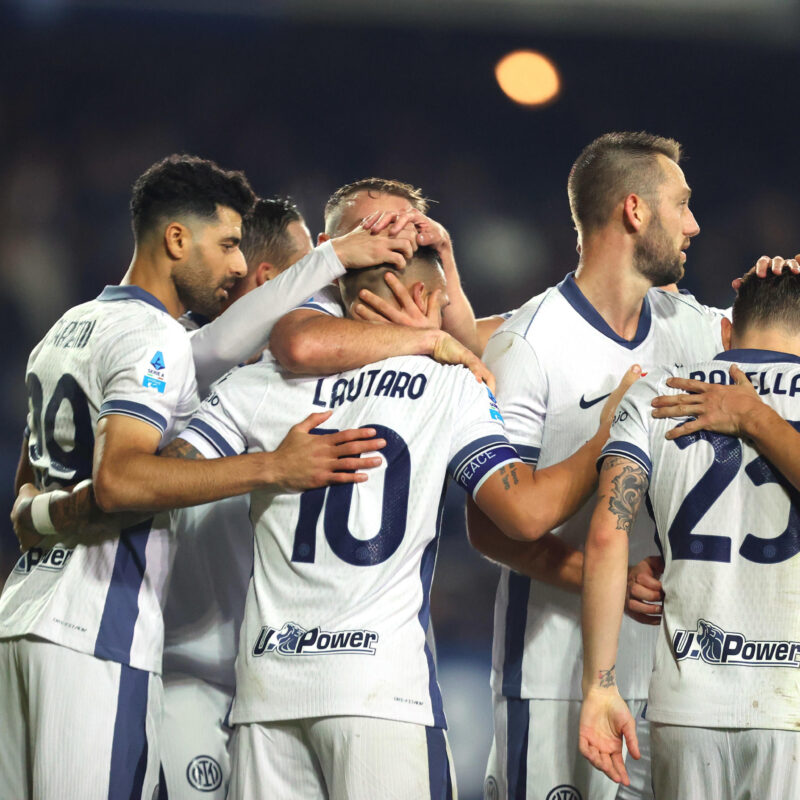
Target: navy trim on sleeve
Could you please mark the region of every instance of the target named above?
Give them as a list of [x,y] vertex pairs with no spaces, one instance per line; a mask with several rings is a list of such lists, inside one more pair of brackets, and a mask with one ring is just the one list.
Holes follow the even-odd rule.
[[161,415],[147,406],[137,402],[124,400],[111,400],[102,404],[98,416],[98,420],[103,417],[109,415],[122,415],[132,417],[149,423],[157,428],[163,435],[169,422]]
[[652,470],[652,463],[650,458],[642,449],[635,445],[628,442],[618,441],[610,441],[604,447],[598,460],[598,468],[605,457],[614,455],[627,458],[639,464],[645,471],[649,480]]
[[194,431],[210,444],[221,456],[233,456],[237,454],[236,452],[220,434],[204,421],[196,418],[193,418],[188,425],[187,429]]
[[532,446],[513,443],[512,445],[517,452],[524,463],[535,466],[538,462],[540,454],[540,448]]

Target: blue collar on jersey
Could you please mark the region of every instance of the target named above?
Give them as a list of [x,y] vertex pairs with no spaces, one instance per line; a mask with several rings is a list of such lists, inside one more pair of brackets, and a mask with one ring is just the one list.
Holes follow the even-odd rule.
[[800,364],[800,356],[783,352],[767,350],[741,348],[743,349],[733,349],[720,353],[713,360],[717,360],[746,363],[796,363]]
[[208,324],[212,320],[208,317],[203,315],[196,312],[190,311],[186,311],[186,317],[199,327],[203,327]]
[[582,292],[575,281],[574,272],[570,272],[557,287],[568,302],[586,321],[602,334],[626,348],[632,350],[639,346],[646,338],[649,333],[651,325],[651,310],[648,296],[644,298],[637,330],[634,339],[629,341],[618,335],[608,324],[591,304]]
[[132,285],[128,285],[122,286],[118,285],[116,286],[106,286],[98,297],[98,301],[114,301],[134,299],[145,302],[166,313],[169,313],[163,303],[150,293],[138,286]]

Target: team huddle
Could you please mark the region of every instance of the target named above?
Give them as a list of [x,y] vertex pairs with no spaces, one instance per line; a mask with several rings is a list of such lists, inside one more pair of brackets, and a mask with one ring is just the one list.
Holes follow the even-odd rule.
[[12,519],[22,553],[0,596],[0,795],[15,800],[298,797],[313,800],[457,797],[434,651],[429,602],[448,478],[464,489],[470,543],[500,567],[492,658],[494,737],[485,777],[486,800],[611,800],[615,798],[789,798],[800,785],[800,607],[800,266],[795,259],[763,259],[740,280],[732,310],[710,309],[679,287],[691,238],[699,233],[676,141],[643,133],[612,133],[590,142],[572,166],[567,188],[581,256],[576,271],[512,311],[477,320],[460,282],[450,235],[430,217],[421,191],[399,181],[372,178],[345,185],[329,198],[317,247],[294,204],[256,198],[245,176],[194,156],[169,156],[136,179],[130,204],[136,250],[123,281],[64,314],[30,354],[26,377],[28,407]]

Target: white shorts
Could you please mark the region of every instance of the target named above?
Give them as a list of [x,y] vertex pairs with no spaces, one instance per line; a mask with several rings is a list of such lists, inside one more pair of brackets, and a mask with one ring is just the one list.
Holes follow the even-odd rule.
[[161,677],[117,663],[103,660],[36,638],[0,640],[0,795],[17,800],[62,800],[69,797],[84,800],[108,800],[151,799],[158,786],[159,767],[157,734],[162,708]]
[[800,796],[800,732],[781,730],[749,729],[717,729],[668,725],[652,722],[651,729],[653,756],[653,780],[657,797],[669,800],[692,800],[697,797],[718,800],[789,800]]
[[309,800],[453,800],[457,797],[450,753],[444,730],[416,724],[368,717],[323,717],[282,722],[237,725],[234,737],[231,781],[229,792],[229,800],[260,800],[267,797]]
[[627,701],[636,721],[641,757],[638,761],[626,756],[626,766],[631,782],[629,787],[618,785],[592,766],[578,751],[578,734],[581,702],[566,700],[529,700],[494,696],[494,738],[487,768],[484,792],[485,800],[628,800],[636,798],[652,800],[650,765],[649,725],[642,715],[646,701]]
[[230,764],[229,747],[232,730],[225,723],[233,694],[222,690],[200,679],[182,675],[164,676],[164,712],[161,733],[162,797],[171,800],[224,800],[230,776]]

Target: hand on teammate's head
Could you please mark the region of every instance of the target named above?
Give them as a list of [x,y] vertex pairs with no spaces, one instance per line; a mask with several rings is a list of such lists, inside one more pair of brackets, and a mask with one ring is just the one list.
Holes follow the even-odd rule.
[[771,257],[767,256],[761,256],[753,267],[744,276],[737,278],[732,281],[732,288],[738,292],[744,277],[754,272],[758,277],[763,278],[770,274],[780,275],[787,266],[794,274],[800,274],[800,252],[790,259],[785,259],[780,256]]

